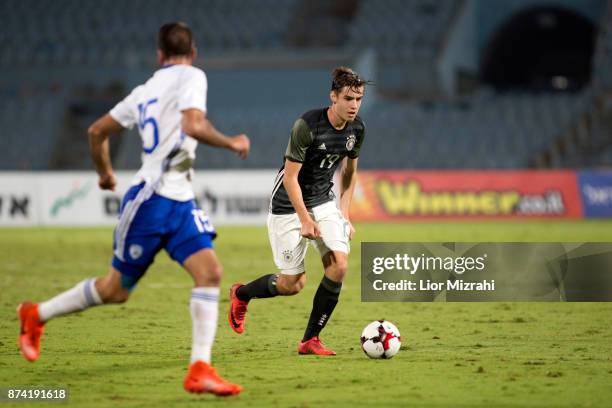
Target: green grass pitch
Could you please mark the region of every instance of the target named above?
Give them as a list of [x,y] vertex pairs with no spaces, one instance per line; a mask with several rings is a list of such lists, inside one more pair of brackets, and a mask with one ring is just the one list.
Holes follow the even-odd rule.
[[[612,241],[612,222],[469,222],[385,224],[359,224],[350,259],[350,271],[337,308],[321,338],[340,354],[335,357],[298,356],[296,348],[309,314],[312,298],[322,274],[319,260],[311,247],[307,260],[308,285],[298,296],[252,301],[244,335],[235,335],[227,324],[228,288],[234,282],[247,280],[275,271],[264,227],[220,227],[216,247],[225,268],[217,339],[213,352],[213,360],[222,375],[243,385],[243,394],[225,399],[187,394],[181,389],[190,353],[191,326],[188,306],[191,282],[187,274],[162,253],[125,305],[100,307],[50,322],[46,327],[40,360],[34,364],[24,361],[17,350],[18,323],[14,309],[21,300],[44,300],[88,277],[105,274],[111,256],[111,229],[0,229],[0,387],[69,387],[69,406],[88,407],[168,407],[213,406],[286,407],[405,406],[428,407],[585,407],[610,406],[612,399],[612,303],[364,303],[360,302],[359,240],[376,241]],[[384,317],[399,326],[403,341],[402,351],[392,360],[369,360],[360,350],[359,337],[362,328],[370,321]],[[1,407],[47,406],[40,403],[32,404],[0,402]]]

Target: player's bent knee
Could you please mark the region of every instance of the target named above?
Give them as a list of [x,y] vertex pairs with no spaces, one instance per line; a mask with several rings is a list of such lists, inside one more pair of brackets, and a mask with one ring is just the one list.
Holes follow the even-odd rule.
[[338,282],[342,282],[347,274],[348,272],[348,263],[341,261],[326,269],[326,274],[331,280]]
[[217,264],[214,271],[214,276],[215,276],[219,279],[221,279],[223,275],[224,269],[222,265],[221,264]]
[[306,282],[306,276],[303,272],[297,279],[295,277],[289,278],[282,275],[277,281],[277,289],[280,295],[286,296],[290,296],[295,295],[301,291],[304,287]]
[[196,286],[219,286],[222,278],[223,272],[223,268],[221,264],[217,263],[213,263],[202,267],[195,270],[191,273],[195,282]]
[[207,278],[208,282],[212,285],[219,285],[221,281],[223,274],[223,268],[221,264],[217,263],[213,265],[208,269]]
[[219,286],[223,273],[223,267],[216,257],[214,251],[210,249],[204,249],[193,254],[186,259],[183,264],[184,268],[189,272],[193,279],[196,286]]
[[343,279],[345,279],[344,278],[348,272],[348,263],[346,262],[342,262],[344,263],[339,263],[336,268],[336,271],[337,275]]
[[293,285],[289,283],[281,282],[277,282],[277,290],[279,295],[284,296],[290,296],[295,294],[297,293],[293,291]]
[[300,280],[296,282],[291,289],[291,291],[290,295],[294,295],[298,293],[304,288],[305,284]]

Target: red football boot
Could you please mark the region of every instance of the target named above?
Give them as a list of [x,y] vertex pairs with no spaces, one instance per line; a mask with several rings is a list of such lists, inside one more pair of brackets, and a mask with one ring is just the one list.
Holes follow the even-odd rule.
[[212,393],[218,396],[227,396],[236,395],[241,392],[241,385],[230,383],[219,376],[214,368],[203,361],[199,360],[190,365],[189,370],[184,382],[184,387],[186,391],[194,393]]
[[38,305],[30,302],[24,302],[18,306],[17,312],[21,323],[21,329],[19,339],[19,347],[22,354],[27,360],[32,362],[38,360],[40,353],[40,340],[44,330],[44,323],[40,321],[38,310]]
[[237,289],[244,285],[236,283],[231,286],[230,291],[230,308],[228,314],[228,319],[231,327],[236,333],[240,334],[244,332],[245,316],[247,311],[248,303],[239,299],[236,295]]
[[298,348],[298,354],[305,354],[324,355],[331,356],[336,355],[336,352],[328,349],[323,345],[318,336],[316,336],[306,341],[301,342]]

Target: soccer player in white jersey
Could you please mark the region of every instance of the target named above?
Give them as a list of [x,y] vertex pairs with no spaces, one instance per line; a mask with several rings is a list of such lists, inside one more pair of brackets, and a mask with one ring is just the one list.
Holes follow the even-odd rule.
[[197,54],[190,29],[185,23],[168,23],[160,28],[158,39],[158,60],[161,66],[147,82],[137,87],[108,113],[92,124],[88,131],[92,157],[99,177],[99,187],[104,190],[114,190],[116,183],[109,155],[108,136],[138,125],[143,147],[142,164],[122,202],[120,217],[114,236],[114,254],[109,273],[104,277],[84,280],[71,289],[47,301],[39,303],[23,302],[18,309],[21,326],[19,345],[22,353],[28,361],[36,361],[40,354],[40,341],[45,324],[52,318],[83,310],[96,305],[125,302],[138,281],[144,274],[162,248],[191,275],[194,281],[190,303],[193,331],[193,338],[190,367],[183,386],[188,392],[208,392],[218,395],[236,395],[242,388],[221,378],[210,364],[212,347],[217,325],[219,289],[222,267],[214,252],[212,241],[216,235],[214,228],[195,201],[191,182],[197,142],[228,149],[246,159],[251,143],[245,134],[228,137],[217,130],[206,117],[207,78],[203,71],[191,66]]

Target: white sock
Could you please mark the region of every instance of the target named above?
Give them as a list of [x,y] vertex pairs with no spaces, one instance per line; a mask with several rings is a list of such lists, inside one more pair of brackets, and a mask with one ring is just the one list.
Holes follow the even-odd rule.
[[40,303],[38,309],[40,319],[45,322],[55,317],[83,310],[87,308],[101,304],[102,301],[95,287],[95,277],[81,282],[72,288],[64,292],[45,302]]
[[210,364],[211,360],[211,351],[215,336],[218,317],[218,309],[219,287],[197,287],[192,290],[190,305],[190,309],[192,320],[192,344],[191,363],[200,360]]

